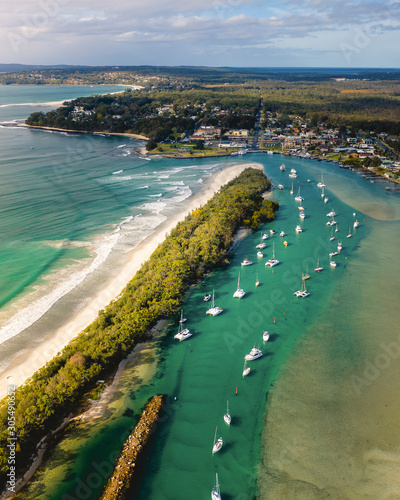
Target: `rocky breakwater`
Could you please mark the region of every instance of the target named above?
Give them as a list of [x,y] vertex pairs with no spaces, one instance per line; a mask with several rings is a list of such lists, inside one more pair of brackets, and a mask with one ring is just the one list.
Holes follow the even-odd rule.
[[101,500],[124,500],[134,480],[134,474],[137,461],[145,446],[148,441],[149,437],[154,430],[155,425],[159,417],[161,409],[163,405],[165,397],[161,395],[154,395],[148,402],[143,412],[139,421],[126,441],[113,473],[105,487]]

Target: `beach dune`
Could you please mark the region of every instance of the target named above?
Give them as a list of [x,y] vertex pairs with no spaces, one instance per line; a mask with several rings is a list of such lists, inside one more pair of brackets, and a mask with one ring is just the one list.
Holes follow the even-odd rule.
[[13,358],[10,363],[0,374],[1,397],[7,396],[7,388],[10,384],[18,386],[22,384],[66,346],[69,342],[88,326],[97,316],[99,311],[105,307],[114,299],[119,296],[127,284],[160,243],[162,243],[169,232],[192,211],[203,205],[224,185],[236,177],[246,168],[254,168],[263,170],[262,164],[254,163],[247,163],[230,166],[223,168],[205,182],[202,190],[196,194],[185,200],[184,209],[161,224],[154,233],[150,235],[129,252],[123,266],[86,305],[63,325],[46,338],[39,346],[29,349]]

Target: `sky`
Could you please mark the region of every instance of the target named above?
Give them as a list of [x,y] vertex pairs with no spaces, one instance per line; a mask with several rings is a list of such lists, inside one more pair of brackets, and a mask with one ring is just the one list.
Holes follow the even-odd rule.
[[137,65],[263,67],[373,67],[400,68],[400,0],[379,1],[373,0],[124,0],[0,0],[0,63],[40,64],[105,65],[133,66]]

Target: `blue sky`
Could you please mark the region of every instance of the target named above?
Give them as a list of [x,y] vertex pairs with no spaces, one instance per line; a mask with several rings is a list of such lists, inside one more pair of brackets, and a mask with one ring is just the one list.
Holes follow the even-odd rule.
[[45,64],[118,65],[178,65],[286,67],[400,67],[400,0],[379,1],[374,0],[283,0],[279,2],[263,0],[14,0],[0,0],[2,7],[0,30],[1,63]]

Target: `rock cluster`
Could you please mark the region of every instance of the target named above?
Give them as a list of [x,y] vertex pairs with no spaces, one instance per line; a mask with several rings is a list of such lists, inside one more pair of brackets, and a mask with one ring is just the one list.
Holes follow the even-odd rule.
[[125,499],[133,480],[136,464],[140,454],[142,453],[150,435],[153,431],[160,414],[164,401],[164,396],[160,395],[155,395],[150,399],[142,413],[141,418],[126,441],[113,473],[105,487],[101,500],[121,500]]

